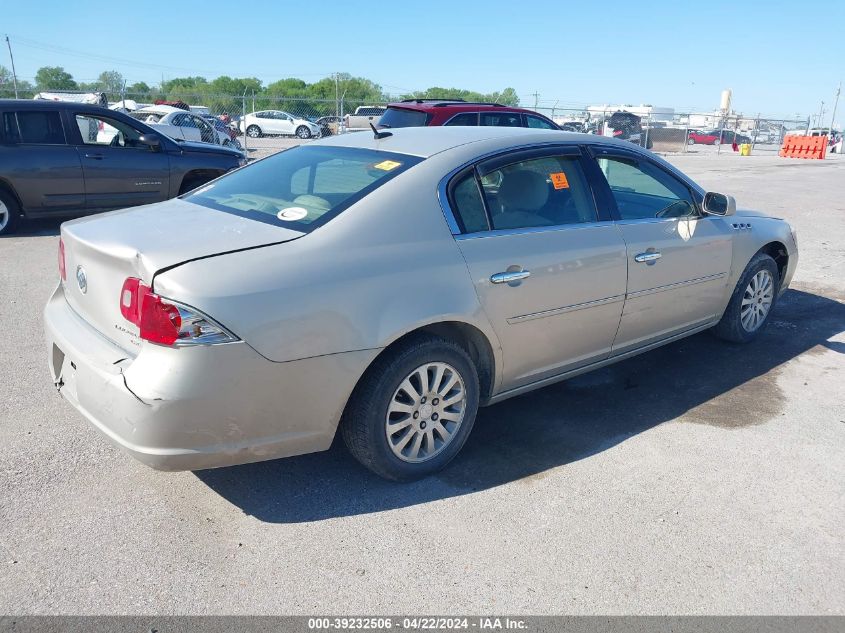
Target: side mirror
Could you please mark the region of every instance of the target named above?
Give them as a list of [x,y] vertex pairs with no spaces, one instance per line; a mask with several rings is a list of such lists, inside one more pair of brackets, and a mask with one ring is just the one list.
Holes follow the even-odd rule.
[[161,144],[161,140],[159,135],[152,133],[142,135],[138,138],[139,143],[149,146],[154,151],[159,149]]
[[714,192],[707,192],[704,197],[702,206],[703,210],[706,214],[720,216],[730,216],[736,213],[736,200],[731,196]]

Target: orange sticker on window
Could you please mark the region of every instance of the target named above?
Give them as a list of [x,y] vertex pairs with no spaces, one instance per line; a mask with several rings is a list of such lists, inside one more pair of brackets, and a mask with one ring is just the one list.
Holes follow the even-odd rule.
[[550,176],[554,189],[556,190],[569,188],[569,184],[567,179],[565,173],[561,172],[557,172],[555,173],[551,173]]

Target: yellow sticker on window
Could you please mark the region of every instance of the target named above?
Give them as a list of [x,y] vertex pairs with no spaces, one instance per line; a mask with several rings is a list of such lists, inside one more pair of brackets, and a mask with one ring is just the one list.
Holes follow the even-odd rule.
[[400,162],[390,160],[386,160],[381,162],[374,165],[374,168],[386,171],[390,171],[402,165]]
[[557,172],[555,173],[551,173],[550,176],[554,189],[556,190],[569,188],[569,184],[566,175],[562,172]]

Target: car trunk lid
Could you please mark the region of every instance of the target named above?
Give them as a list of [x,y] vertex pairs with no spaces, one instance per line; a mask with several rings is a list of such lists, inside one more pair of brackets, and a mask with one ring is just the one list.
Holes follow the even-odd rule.
[[106,337],[132,355],[137,352],[140,345],[137,327],[123,317],[120,310],[120,295],[125,279],[135,276],[151,286],[157,272],[186,262],[226,253],[290,241],[304,234],[298,231],[224,213],[177,199],[157,204],[134,208],[69,222],[62,225],[61,236],[64,244],[66,279],[63,283],[66,298],[73,310]]

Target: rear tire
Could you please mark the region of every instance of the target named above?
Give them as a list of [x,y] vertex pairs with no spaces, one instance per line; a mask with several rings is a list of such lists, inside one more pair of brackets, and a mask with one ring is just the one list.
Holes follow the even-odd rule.
[[343,439],[350,452],[362,465],[383,478],[396,481],[410,481],[422,478],[441,470],[458,454],[470,433],[476,416],[479,399],[479,383],[477,371],[467,352],[453,342],[427,335],[420,335],[407,341],[404,345],[376,360],[359,382],[345,410],[340,428]]
[[780,279],[777,265],[773,258],[764,253],[757,253],[749,263],[740,278],[720,322],[713,329],[713,333],[721,339],[736,343],[747,343],[757,337],[767,325],[777,300]]
[[0,235],[7,235],[15,232],[20,218],[20,208],[15,198],[10,193],[3,189],[0,189]]

